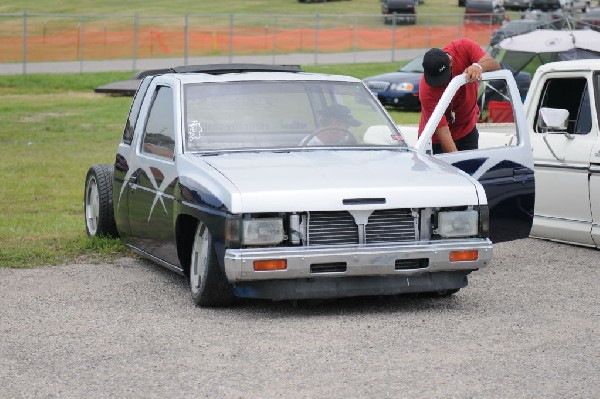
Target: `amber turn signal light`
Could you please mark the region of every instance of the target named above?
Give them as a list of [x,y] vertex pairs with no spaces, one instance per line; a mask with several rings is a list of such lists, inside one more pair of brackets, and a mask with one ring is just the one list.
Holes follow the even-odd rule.
[[284,258],[283,260],[257,260],[253,263],[255,271],[265,271],[282,270],[286,270],[287,266],[287,262]]
[[471,250],[469,251],[455,251],[451,252],[449,256],[449,260],[452,262],[465,261],[476,261],[478,258],[478,251],[476,250]]

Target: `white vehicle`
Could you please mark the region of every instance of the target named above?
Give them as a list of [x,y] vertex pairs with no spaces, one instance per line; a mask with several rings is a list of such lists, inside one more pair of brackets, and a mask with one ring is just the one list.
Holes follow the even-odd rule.
[[[600,139],[599,135],[600,85],[600,60],[583,60],[549,63],[541,66],[536,72],[525,102],[526,121],[533,149],[536,185],[535,214],[531,236],[551,240],[600,248]],[[504,141],[505,146],[517,139],[510,133],[490,133],[480,137],[481,145],[485,146]]]
[[187,66],[144,77],[135,96],[113,165],[94,165],[88,171],[83,202],[88,235],[119,235],[132,250],[189,278],[193,301],[199,305],[227,305],[236,297],[295,299],[422,292],[449,295],[466,286],[468,274],[490,264],[494,242],[526,237],[531,229],[531,212],[522,212],[523,204],[532,203],[534,193],[533,162],[518,90],[510,71],[498,71],[483,76],[505,81],[515,102],[518,144],[433,157],[428,151],[434,129],[455,92],[465,83],[464,75],[453,79],[415,148],[408,146],[403,135],[364,83],[353,77],[303,73],[295,67],[248,65]]

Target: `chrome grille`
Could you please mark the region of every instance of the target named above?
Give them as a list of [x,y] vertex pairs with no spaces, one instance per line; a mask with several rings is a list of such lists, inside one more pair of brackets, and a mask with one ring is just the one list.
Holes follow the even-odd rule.
[[412,211],[405,209],[392,209],[388,210],[379,210],[372,213],[369,218],[369,223],[365,226],[366,234],[366,243],[381,243],[392,242],[413,241],[418,239],[417,230],[417,219],[412,216]]
[[371,82],[366,82],[367,87],[372,91],[377,92],[386,91],[390,84],[389,82],[377,81],[369,81]]
[[410,209],[375,210],[370,216],[364,230],[364,240],[360,240],[361,230],[350,213],[346,211],[328,212],[310,212],[308,223],[308,245],[334,245],[357,244],[363,241],[367,243],[387,243],[413,241],[418,239],[418,218],[414,216]]
[[358,228],[351,214],[346,211],[338,212],[310,212],[309,217],[309,226],[308,237],[309,245],[332,245],[353,244],[358,243]]

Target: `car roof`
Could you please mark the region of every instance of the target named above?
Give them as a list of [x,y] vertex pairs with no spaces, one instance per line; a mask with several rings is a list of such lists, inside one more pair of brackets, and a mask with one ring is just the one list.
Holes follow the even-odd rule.
[[177,80],[184,84],[208,82],[258,81],[304,81],[309,80],[318,81],[361,82],[360,80],[349,76],[321,74],[302,72],[299,66],[295,65],[279,65],[257,64],[233,63],[231,64],[215,64],[193,65],[182,66],[164,69],[149,70],[141,73],[135,77],[139,79],[149,76],[162,76],[168,79],[172,79]]
[[267,81],[314,81],[329,82],[333,81],[340,82],[350,82],[361,83],[361,80],[353,77],[340,75],[331,75],[301,72],[296,73],[282,72],[236,72],[234,73],[227,73],[215,75],[204,73],[171,73],[163,74],[162,76],[169,79],[174,79],[179,81],[183,84],[201,83],[208,82],[216,83],[223,82]]
[[590,71],[591,70],[600,70],[600,59],[580,59],[582,60],[561,61],[548,63],[541,65],[538,69],[539,72],[557,71],[576,70]]

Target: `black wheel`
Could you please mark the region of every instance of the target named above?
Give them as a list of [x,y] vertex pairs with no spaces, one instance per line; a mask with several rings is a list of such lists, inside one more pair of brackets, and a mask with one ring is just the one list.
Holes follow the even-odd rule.
[[214,249],[212,239],[212,235],[204,223],[199,222],[195,233],[190,262],[189,277],[192,298],[195,303],[200,306],[225,306],[231,304],[234,299],[233,291],[218,263]]
[[316,138],[323,145],[350,145],[357,144],[357,141],[353,134],[348,130],[344,128],[335,126],[329,126],[318,129],[308,136],[304,138],[300,144],[304,146],[319,145],[311,141]]
[[87,236],[99,236],[118,237],[118,233],[115,222],[113,204],[113,172],[114,170],[112,165],[94,165],[87,172],[84,195],[84,208]]

